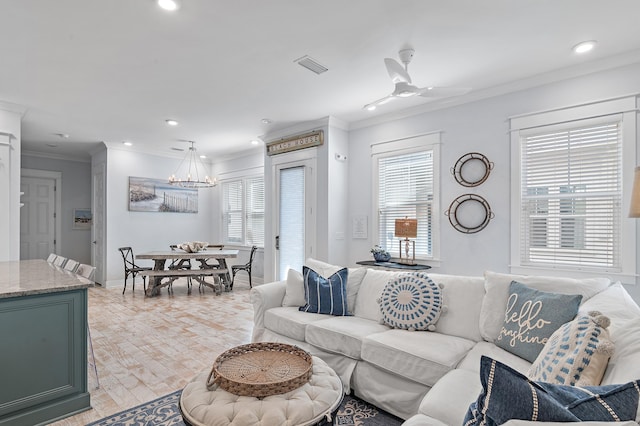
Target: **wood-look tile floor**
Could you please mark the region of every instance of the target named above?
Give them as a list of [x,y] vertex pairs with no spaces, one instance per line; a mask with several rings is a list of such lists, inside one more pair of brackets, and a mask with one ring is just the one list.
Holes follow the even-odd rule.
[[175,282],[173,293],[169,295],[165,287],[160,296],[144,297],[141,281],[133,293],[130,283],[124,296],[121,288],[92,288],[88,290],[89,321],[100,385],[98,389],[93,369],[88,367],[88,384],[91,396],[92,409],[52,424],[58,426],[74,426],[83,425],[167,394],[182,388],[200,371],[211,368],[213,362],[219,354],[232,347],[250,342],[253,325],[253,310],[249,300],[249,283],[237,280],[232,292],[223,292],[219,297],[209,288],[199,293],[197,282],[191,293],[187,294],[186,282],[181,279]]

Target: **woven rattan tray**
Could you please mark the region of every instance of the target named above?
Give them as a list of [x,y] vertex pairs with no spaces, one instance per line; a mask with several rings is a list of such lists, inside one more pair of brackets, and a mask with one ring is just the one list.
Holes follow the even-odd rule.
[[262,397],[289,392],[300,387],[309,381],[312,373],[312,359],[310,354],[295,346],[285,344],[269,342],[242,345],[228,350],[220,355],[215,361],[207,382],[207,388],[211,391],[216,383],[223,389],[236,395]]

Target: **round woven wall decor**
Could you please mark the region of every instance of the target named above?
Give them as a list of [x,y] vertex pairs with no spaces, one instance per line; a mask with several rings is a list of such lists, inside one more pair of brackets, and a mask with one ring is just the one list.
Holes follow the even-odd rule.
[[[475,152],[471,152],[464,155],[458,159],[451,171],[458,183],[463,186],[468,187],[473,187],[478,186],[487,180],[494,165],[494,163],[489,161],[485,155]],[[482,175],[473,178],[469,177],[469,172],[467,172],[465,177],[465,166],[471,168],[478,164],[483,168]]]
[[[494,218],[494,214],[491,210],[490,206],[486,200],[482,197],[474,194],[465,194],[456,198],[451,204],[449,208],[445,213],[448,217],[451,224],[454,228],[460,232],[468,234],[479,232],[487,226],[490,220]],[[478,203],[484,211],[484,218],[471,224],[468,218],[465,224],[461,219],[459,209],[465,203]]]

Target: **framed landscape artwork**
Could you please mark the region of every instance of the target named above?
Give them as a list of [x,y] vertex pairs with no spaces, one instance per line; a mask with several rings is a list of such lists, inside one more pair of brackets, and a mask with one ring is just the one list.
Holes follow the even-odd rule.
[[163,212],[194,213],[198,213],[198,190],[191,188],[184,188],[170,185],[167,180],[139,177],[129,177],[129,210],[139,212]]
[[73,225],[72,229],[79,230],[86,230],[91,229],[92,219],[92,214],[90,208],[77,208],[73,210]]

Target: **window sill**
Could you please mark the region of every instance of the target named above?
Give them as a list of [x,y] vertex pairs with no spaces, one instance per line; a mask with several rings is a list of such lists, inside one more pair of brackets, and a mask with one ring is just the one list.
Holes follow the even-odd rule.
[[533,266],[519,266],[510,265],[509,269],[512,274],[527,275],[537,275],[552,276],[574,278],[584,278],[607,277],[613,282],[618,281],[628,285],[635,285],[638,277],[638,274],[619,272],[613,272],[604,270],[584,268],[580,269],[557,268]]

